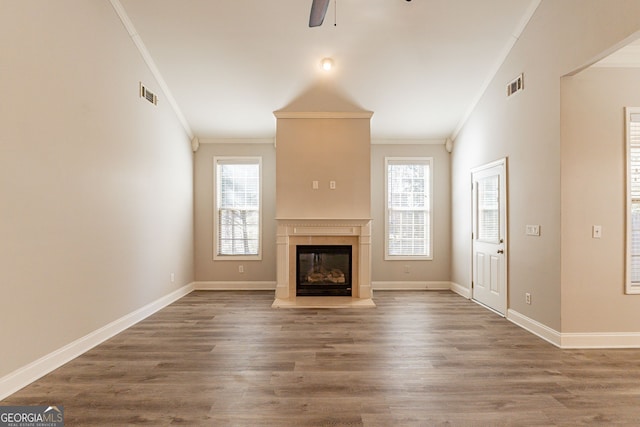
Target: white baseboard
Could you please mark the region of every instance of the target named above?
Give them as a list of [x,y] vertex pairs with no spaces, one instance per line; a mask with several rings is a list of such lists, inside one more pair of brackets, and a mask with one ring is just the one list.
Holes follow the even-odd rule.
[[472,296],[471,291],[469,288],[463,286],[453,282],[451,282],[451,290],[461,296],[467,299],[471,299]]
[[276,281],[267,281],[197,281],[199,282],[194,282],[195,290],[270,290],[275,291],[276,287]]
[[371,282],[372,290],[381,290],[379,291],[388,290],[447,290],[451,289],[451,282],[445,281],[379,281],[375,282]]
[[[194,283],[194,290],[276,290],[276,282],[266,281],[198,281]],[[447,281],[380,281],[371,283],[371,290],[447,290],[451,289],[451,283]]]
[[0,379],[0,401],[19,390],[112,337],[193,291],[195,285],[191,283],[163,297],[94,331],[35,361],[16,370]]
[[562,343],[561,348],[566,349],[583,349],[616,348],[640,348],[640,333],[628,332],[626,333],[613,332],[609,333],[561,333],[561,339]]
[[526,330],[560,348],[565,349],[600,349],[623,348],[640,348],[640,332],[603,332],[569,333],[561,333],[521,314],[513,310],[508,310],[507,319]]
[[561,334],[557,331],[514,310],[508,308],[506,318],[513,323],[554,345],[560,348],[562,343],[561,338]]

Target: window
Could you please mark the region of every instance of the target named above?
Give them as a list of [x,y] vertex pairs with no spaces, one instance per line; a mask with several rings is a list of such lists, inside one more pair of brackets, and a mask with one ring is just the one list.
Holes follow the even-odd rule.
[[477,224],[478,240],[498,243],[500,239],[500,214],[499,210],[500,204],[499,195],[500,197],[499,179],[499,175],[491,175],[478,180],[477,195]]
[[626,234],[627,246],[626,250],[627,254],[626,267],[626,293],[631,294],[640,294],[640,108],[626,108],[627,139],[627,205],[626,209],[627,223],[627,230]]
[[214,259],[260,259],[261,253],[261,159],[253,157],[215,157],[214,161],[215,175],[215,213],[214,228],[215,238]]
[[386,205],[385,220],[386,226],[385,259],[389,260],[414,259],[432,259],[431,223],[431,194],[432,182],[431,178],[432,158],[405,158],[389,157],[385,159],[386,189]]

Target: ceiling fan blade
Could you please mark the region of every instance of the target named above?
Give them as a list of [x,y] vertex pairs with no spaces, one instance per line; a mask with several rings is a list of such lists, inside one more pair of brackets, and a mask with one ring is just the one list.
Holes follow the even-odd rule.
[[327,11],[330,0],[313,0],[310,14],[309,27],[316,27],[322,25]]

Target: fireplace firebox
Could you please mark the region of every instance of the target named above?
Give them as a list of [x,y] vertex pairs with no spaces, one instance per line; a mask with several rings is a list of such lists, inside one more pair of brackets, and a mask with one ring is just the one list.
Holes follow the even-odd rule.
[[352,247],[348,245],[296,245],[296,296],[352,296]]

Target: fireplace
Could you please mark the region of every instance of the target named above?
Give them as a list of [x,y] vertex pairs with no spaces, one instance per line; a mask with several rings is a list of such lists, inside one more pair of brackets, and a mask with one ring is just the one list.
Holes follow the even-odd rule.
[[296,245],[296,296],[352,296],[352,246],[348,245]]
[[[277,247],[277,275],[276,300],[278,304],[288,301],[295,304],[296,298],[306,298],[297,291],[298,272],[301,268],[297,266],[298,247],[312,247],[324,249],[330,246],[335,247],[349,247],[351,255],[350,267],[337,267],[345,273],[345,283],[349,279],[351,290],[341,295],[366,302],[370,302],[372,297],[370,277],[371,271],[370,239],[371,235],[371,221],[366,219],[284,219],[278,218]],[[340,273],[332,275],[332,279],[339,282]],[[319,301],[324,299],[311,297],[310,299]],[[332,300],[338,300],[341,298],[328,298]]]
[[[281,110],[273,112],[277,119],[276,134],[276,217],[277,225],[276,248],[276,285],[274,307],[280,307],[357,306],[373,306],[371,284],[371,146],[370,121],[373,113],[362,109],[338,93],[322,85],[312,88]],[[297,288],[297,246],[312,246],[333,245],[351,246],[351,267],[348,275],[351,283],[351,293],[345,292],[346,296],[329,296],[325,298],[313,296],[299,296]],[[317,93],[322,93],[322,102],[317,104]],[[297,109],[302,106],[311,107],[311,111]],[[332,286],[318,276],[325,287]],[[329,280],[339,281],[339,273]]]

